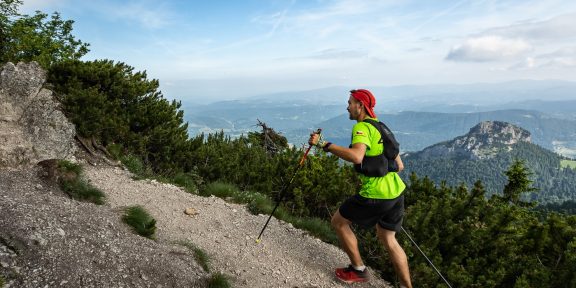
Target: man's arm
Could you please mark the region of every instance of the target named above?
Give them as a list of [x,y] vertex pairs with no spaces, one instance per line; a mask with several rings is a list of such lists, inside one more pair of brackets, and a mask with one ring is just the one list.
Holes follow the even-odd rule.
[[[366,150],[366,145],[362,143],[354,143],[351,148],[335,145],[337,144],[332,144],[328,147],[327,151],[333,154],[346,161],[351,162],[354,164],[361,164],[365,154]],[[310,134],[309,145],[316,145],[319,140],[319,135],[315,133]]]
[[396,172],[400,172],[404,169],[404,165],[399,154],[398,155],[395,159],[396,167],[397,165],[398,171]]

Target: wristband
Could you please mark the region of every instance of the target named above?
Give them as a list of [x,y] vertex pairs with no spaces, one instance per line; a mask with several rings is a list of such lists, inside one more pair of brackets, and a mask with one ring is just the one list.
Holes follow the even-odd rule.
[[328,150],[331,144],[332,146],[332,143],[330,142],[326,142],[322,148],[325,152],[329,152],[329,150]]

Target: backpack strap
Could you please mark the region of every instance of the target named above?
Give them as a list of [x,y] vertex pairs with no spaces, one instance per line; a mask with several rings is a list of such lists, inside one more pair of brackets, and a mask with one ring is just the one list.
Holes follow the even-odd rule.
[[391,130],[382,122],[367,118],[362,121],[366,122],[374,126],[378,130],[381,135],[380,143],[384,144],[384,151],[383,153],[388,160],[394,160],[398,156],[399,152],[399,144],[396,140]]

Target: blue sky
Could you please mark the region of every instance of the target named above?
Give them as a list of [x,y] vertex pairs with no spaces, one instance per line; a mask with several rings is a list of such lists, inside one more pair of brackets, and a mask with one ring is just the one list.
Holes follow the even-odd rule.
[[139,71],[146,70],[150,78],[159,79],[164,97],[195,101],[233,99],[273,92],[314,89],[331,86],[360,87],[418,84],[457,84],[507,81],[521,79],[558,79],[576,81],[576,0],[471,1],[331,0],[246,0],[242,1],[170,0],[128,0],[124,1],[102,0],[25,0],[21,12],[30,14],[37,10],[49,13],[59,11],[63,18],[75,21],[73,35],[90,45],[91,50],[83,60],[109,59],[126,63]]

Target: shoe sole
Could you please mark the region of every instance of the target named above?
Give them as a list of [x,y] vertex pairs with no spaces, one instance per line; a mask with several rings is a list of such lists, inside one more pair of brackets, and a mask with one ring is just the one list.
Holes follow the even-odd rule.
[[345,280],[337,276],[335,277],[340,281],[348,284],[361,283],[368,282],[369,279],[365,279],[351,280]]

